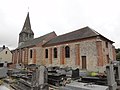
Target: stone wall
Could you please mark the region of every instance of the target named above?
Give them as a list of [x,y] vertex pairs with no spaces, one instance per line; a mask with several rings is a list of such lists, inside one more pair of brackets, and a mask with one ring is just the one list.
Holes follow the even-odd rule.
[[[78,67],[81,69],[82,69],[82,61],[81,56],[86,56],[87,58],[87,69],[94,70],[92,69],[96,69],[95,67],[97,64],[97,56],[96,43],[94,39],[92,40],[88,40],[80,42],[68,43],[60,45],[52,46],[44,48],[44,50],[47,49],[49,50],[49,48],[52,48],[52,52],[54,53],[53,49],[56,47],[58,52],[58,57],[56,58],[54,58],[54,54],[52,54],[52,62],[51,66],[59,66],[63,67],[62,66],[66,67],[67,66],[75,68]],[[65,58],[64,56],[64,65],[62,64],[60,64],[61,51],[61,47],[65,48],[65,46],[69,46],[70,48],[70,58]],[[76,54],[76,45],[79,45],[79,53],[81,55],[77,57],[81,58],[78,60],[80,60],[78,65],[76,65],[76,57],[77,59]],[[49,56],[46,60],[46,58],[43,59],[45,60],[47,67],[49,64]],[[45,56],[44,54],[43,56]],[[44,53],[45,55],[45,52]],[[78,61],[77,62],[78,64]]]
[[[79,41],[66,43],[58,45],[46,47],[45,46],[44,50],[45,51],[45,49],[49,49],[48,50],[49,55],[48,58],[45,58],[45,53],[44,51],[43,53],[43,59],[45,63],[46,66],[57,66],[64,67],[68,66],[69,67],[78,68],[82,69],[82,56],[86,56],[86,65],[87,65],[86,69],[89,71],[96,71],[103,72],[105,69],[106,64],[108,64],[107,58],[107,54],[109,56],[110,60],[113,60],[113,57],[112,44],[108,42],[108,46],[106,49],[106,41],[105,41],[101,39],[100,42],[102,44],[98,44],[98,47],[97,44],[97,38],[93,38],[95,39],[91,39]],[[65,46],[69,46],[70,48],[70,58],[65,58],[65,56],[61,54],[65,54],[62,50],[62,48],[65,48]],[[57,56],[59,57],[55,58],[54,57],[54,48],[57,48]],[[52,65],[50,62],[50,55],[53,55],[51,56],[52,58]],[[100,66],[99,63],[100,63],[99,59],[103,59],[102,62],[102,63]],[[64,64],[61,63],[61,57],[63,57],[62,60],[64,60]],[[100,49],[101,52],[99,56],[98,54],[98,50]],[[52,54],[50,54],[50,47],[52,50]],[[80,50],[76,49],[76,45],[78,45],[77,47],[79,47],[79,49]],[[79,51],[79,56],[77,55],[78,51]],[[76,59],[79,57],[79,59],[77,61]],[[101,48],[98,48],[99,45]]]
[[[107,41],[101,39],[95,38],[91,38],[89,39],[81,40],[73,42],[64,43],[57,45],[45,47],[40,46],[36,46],[29,48],[25,48],[21,50],[20,49],[21,53],[20,55],[19,50],[15,50],[13,53],[13,62],[15,63],[19,63],[19,58],[23,58],[22,59],[21,61],[25,64],[36,64],[41,65],[52,66],[68,67],[84,69],[82,67],[82,56],[85,56],[86,58],[86,70],[91,71],[97,71],[102,72],[104,71],[107,64],[112,60],[114,60],[115,56],[113,52],[114,52],[114,50],[112,45],[109,41],[107,44],[108,44],[108,47],[106,47],[106,43]],[[68,46],[70,47],[70,58],[65,58],[65,47]],[[57,58],[54,58],[54,48],[57,48]],[[48,58],[45,58],[45,49],[48,49]],[[30,50],[32,50],[33,51],[32,56],[32,58],[30,58]],[[23,57],[20,57],[21,56]]]

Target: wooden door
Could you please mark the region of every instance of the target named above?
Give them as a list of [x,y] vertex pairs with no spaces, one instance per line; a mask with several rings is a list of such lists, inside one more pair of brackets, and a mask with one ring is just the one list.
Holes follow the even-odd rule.
[[82,56],[82,69],[87,69],[86,62],[86,56]]

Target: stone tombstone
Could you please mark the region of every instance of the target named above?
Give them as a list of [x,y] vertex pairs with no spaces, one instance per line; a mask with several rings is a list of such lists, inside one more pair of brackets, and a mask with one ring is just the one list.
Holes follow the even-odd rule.
[[118,61],[114,66],[115,74],[115,78],[117,82],[117,84],[119,84],[120,86],[120,61]]
[[117,83],[115,81],[115,77],[114,73],[113,64],[111,63],[107,66],[106,67],[107,79],[108,84],[109,88],[109,90],[116,90],[117,88]]
[[47,71],[46,67],[41,65],[40,67],[37,67],[36,72],[36,77],[37,83],[38,85],[42,85],[46,83],[47,83]]
[[21,69],[21,65],[20,64],[16,64],[16,69]]
[[7,61],[5,61],[3,65],[3,67],[7,67]]
[[72,78],[74,79],[78,79],[79,77],[79,69],[78,68],[74,70],[72,70]]

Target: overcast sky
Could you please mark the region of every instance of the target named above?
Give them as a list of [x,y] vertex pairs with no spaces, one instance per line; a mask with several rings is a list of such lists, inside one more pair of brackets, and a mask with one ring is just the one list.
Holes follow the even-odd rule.
[[[12,49],[16,48],[18,44],[18,38],[19,34],[22,29],[28,10],[30,14],[31,25],[33,32],[34,30],[35,37],[38,37],[53,31],[55,31],[57,35],[60,35],[69,32],[88,26],[101,34],[111,40],[115,42],[114,45],[116,48],[120,48],[120,0],[0,0],[0,46],[5,45]],[[28,9],[29,6],[29,11]]]

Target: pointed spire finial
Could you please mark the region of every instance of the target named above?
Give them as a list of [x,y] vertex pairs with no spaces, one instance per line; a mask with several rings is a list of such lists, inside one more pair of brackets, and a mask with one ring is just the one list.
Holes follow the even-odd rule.
[[27,32],[28,34],[28,32],[34,34],[31,28],[30,17],[29,18],[29,13],[28,11],[27,16],[24,23],[21,33],[23,32]]
[[29,11],[29,5],[28,7],[28,13]]

